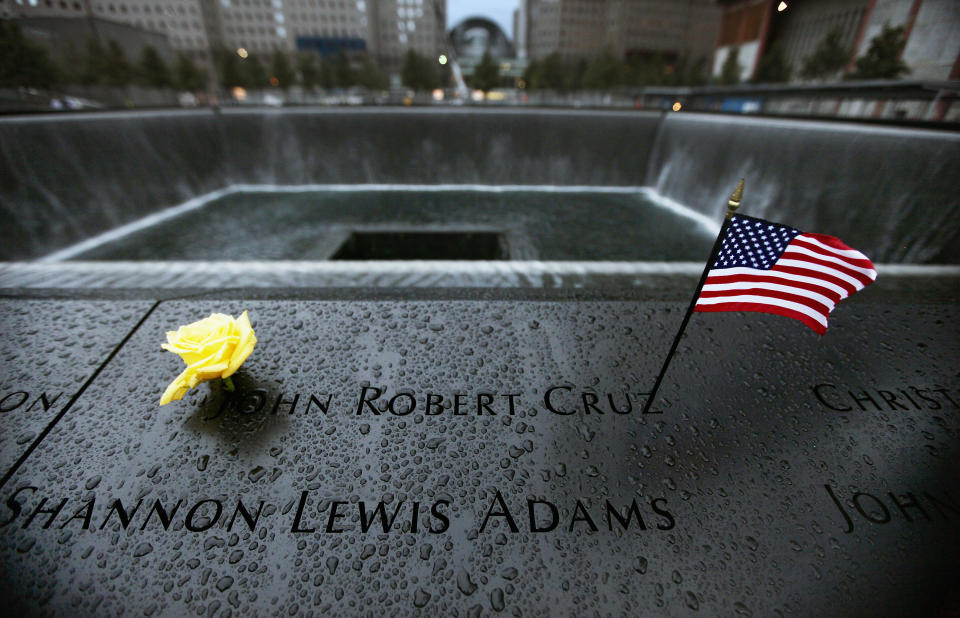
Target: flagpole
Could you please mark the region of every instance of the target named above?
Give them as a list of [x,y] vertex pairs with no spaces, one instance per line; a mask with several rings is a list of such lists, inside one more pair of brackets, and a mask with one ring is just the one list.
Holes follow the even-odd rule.
[[655,398],[665,374],[692,314],[701,291],[710,270],[716,259],[722,245],[723,238],[735,212],[742,200],[744,185],[744,179],[740,179],[735,189],[728,200],[726,215],[720,231],[714,244],[692,299],[657,378],[644,406],[642,414],[656,414],[660,412],[650,412],[650,408]]

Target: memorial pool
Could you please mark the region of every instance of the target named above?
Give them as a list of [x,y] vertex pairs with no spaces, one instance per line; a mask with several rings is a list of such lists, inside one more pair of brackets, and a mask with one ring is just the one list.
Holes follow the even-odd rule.
[[[358,247],[348,256],[342,251],[353,235],[380,234],[382,243],[394,243],[395,259],[475,259],[570,261],[694,261],[705,257],[720,226],[706,216],[665,199],[644,188],[614,187],[456,186],[417,185],[383,188],[354,185],[327,187],[235,187],[143,218],[123,227],[48,256],[44,261],[77,260],[129,260],[142,261],[391,259],[389,251]],[[497,239],[501,252],[492,254],[479,244],[471,254],[470,235],[491,235]],[[459,243],[446,247],[442,237],[451,235]],[[433,234],[420,240],[417,234]]]
[[[956,136],[937,132],[796,121],[562,111],[294,110],[289,111],[165,112],[0,120],[0,207],[8,216],[0,234],[0,381],[0,595],[17,615],[479,615],[852,616],[951,615],[957,606],[955,555],[960,551],[960,396],[958,392],[960,283]],[[745,213],[840,237],[878,261],[879,280],[835,309],[824,337],[781,315],[727,313],[694,315],[665,378],[652,415],[640,411],[686,307],[733,182],[746,176]],[[217,312],[249,312],[259,342],[227,391],[213,381],[160,408],[159,396],[184,364],[159,346],[167,331]]]

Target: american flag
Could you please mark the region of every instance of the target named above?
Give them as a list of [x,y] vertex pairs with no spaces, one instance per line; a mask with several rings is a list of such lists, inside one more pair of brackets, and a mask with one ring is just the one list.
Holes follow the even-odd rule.
[[821,335],[826,332],[828,315],[839,301],[862,289],[876,279],[877,273],[871,261],[863,254],[849,247],[835,237],[801,232],[797,229],[742,215],[735,215],[728,226],[715,262],[711,267],[695,306],[695,311],[706,312],[729,311],[751,311],[778,314],[799,320]]

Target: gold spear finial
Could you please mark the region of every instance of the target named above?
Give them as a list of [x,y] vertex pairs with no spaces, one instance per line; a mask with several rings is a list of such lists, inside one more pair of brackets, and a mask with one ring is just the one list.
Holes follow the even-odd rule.
[[733,216],[736,210],[741,204],[745,182],[742,177],[728,200],[728,208],[726,218],[729,219]]

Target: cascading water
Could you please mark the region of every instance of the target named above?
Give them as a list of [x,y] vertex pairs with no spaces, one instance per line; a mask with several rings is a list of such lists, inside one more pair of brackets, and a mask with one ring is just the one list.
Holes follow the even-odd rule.
[[743,213],[812,231],[839,236],[879,262],[936,263],[960,263],[960,194],[955,166],[960,159],[960,135],[946,132],[825,122],[747,118],[694,114],[670,114],[664,118],[654,145],[645,182],[660,194],[721,220],[729,193],[738,178],[747,178]]
[[944,132],[848,124],[703,115],[559,110],[428,109],[254,110],[140,112],[0,119],[0,212],[6,224],[0,228],[0,260],[38,258],[201,195],[239,185],[379,184],[652,187],[651,200],[663,206],[681,205],[720,221],[726,196],[740,177],[748,179],[743,212],[809,230],[838,236],[880,262],[960,263],[960,183],[952,168],[960,157],[960,135]]

